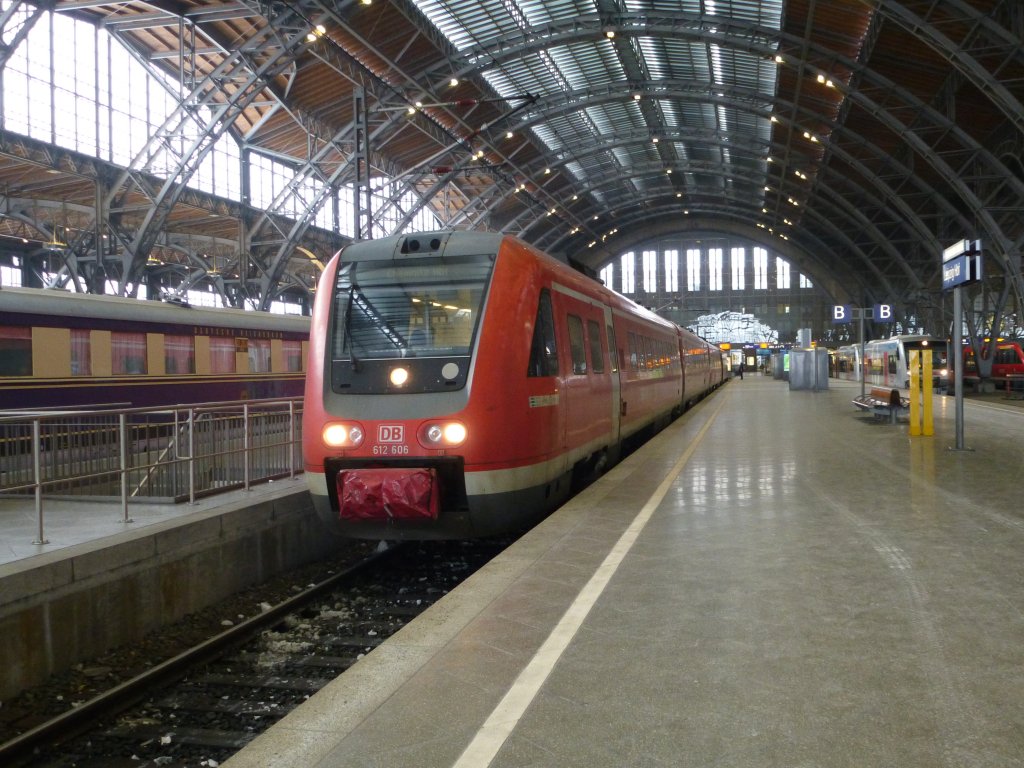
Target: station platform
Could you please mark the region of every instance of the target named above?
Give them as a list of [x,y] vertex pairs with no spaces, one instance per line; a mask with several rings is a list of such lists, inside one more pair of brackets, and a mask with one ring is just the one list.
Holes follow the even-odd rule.
[[851,767],[1024,766],[1024,509],[1020,503],[1024,413],[1011,403],[966,401],[964,450],[954,450],[954,399],[935,397],[935,436],[909,437],[907,426],[865,416],[850,404],[860,385],[831,380],[828,391],[791,391],[786,382],[753,375],[731,383],[702,402],[460,586],[224,764],[229,768],[451,767],[612,766]]

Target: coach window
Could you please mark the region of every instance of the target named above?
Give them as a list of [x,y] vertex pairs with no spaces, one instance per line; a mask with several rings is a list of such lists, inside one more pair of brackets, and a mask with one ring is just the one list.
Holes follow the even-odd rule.
[[543,289],[540,294],[532,341],[528,371],[528,377],[545,377],[558,375],[558,364],[554,322],[550,294],[547,289]]
[[194,337],[183,335],[165,335],[164,342],[165,370],[167,374],[174,374],[195,373]]
[[570,347],[573,370],[573,374],[586,374],[587,370],[583,325],[581,320],[578,316],[572,315],[568,315],[568,324]]
[[71,329],[71,374],[78,376],[91,376],[91,331],[86,329]]
[[115,375],[123,374],[142,375],[147,374],[147,359],[146,336],[140,333],[112,332],[111,337],[112,371]]
[[32,376],[32,341],[30,328],[6,327],[0,326],[0,375],[7,376]]
[[282,350],[286,372],[298,372],[302,370],[302,343],[298,340],[282,340]]
[[236,373],[236,362],[235,341],[233,337],[210,337],[210,372],[215,374]]
[[588,319],[587,326],[592,366],[594,373],[604,373],[604,360],[603,349],[600,336],[600,327],[598,323]]
[[263,339],[250,339],[248,343],[249,371],[253,373],[265,373],[270,372],[271,345],[269,340]]
[[609,323],[606,327],[608,346],[609,359],[611,372],[614,373],[618,371],[618,356],[616,352],[617,348],[616,339],[613,327]]

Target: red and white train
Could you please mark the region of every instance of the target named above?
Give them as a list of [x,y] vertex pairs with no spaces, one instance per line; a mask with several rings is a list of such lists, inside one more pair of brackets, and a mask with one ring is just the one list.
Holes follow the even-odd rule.
[[723,381],[725,364],[721,350],[509,235],[455,231],[402,235],[351,244],[329,262],[322,276],[313,314],[304,408],[304,457],[306,476],[318,512],[333,530],[358,539],[470,538],[524,529],[567,499],[575,477],[616,461],[627,439],[658,428]]

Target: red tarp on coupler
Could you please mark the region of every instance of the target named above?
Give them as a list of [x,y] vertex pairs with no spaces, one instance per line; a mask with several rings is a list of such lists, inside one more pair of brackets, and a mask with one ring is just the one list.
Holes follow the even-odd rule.
[[372,469],[342,470],[337,477],[337,492],[340,505],[340,517],[344,520],[416,519],[436,520],[439,512],[439,492],[436,469],[377,468]]

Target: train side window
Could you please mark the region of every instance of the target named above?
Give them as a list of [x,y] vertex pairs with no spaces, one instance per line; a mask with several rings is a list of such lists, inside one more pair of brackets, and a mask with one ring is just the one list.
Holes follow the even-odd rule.
[[171,374],[195,373],[195,362],[194,337],[185,335],[165,335],[164,342],[165,372]]
[[608,343],[608,349],[611,372],[614,373],[618,371],[618,356],[616,352],[617,346],[615,334],[613,326],[609,324],[606,327]]
[[628,343],[629,361],[630,368],[635,371],[639,369],[639,360],[637,348],[637,338],[635,333],[629,331],[627,339]]
[[210,337],[210,371],[215,374],[236,373],[236,361],[235,342],[234,338],[224,337]]
[[288,372],[297,372],[302,371],[302,343],[298,340],[282,340],[282,348],[285,364],[285,370]]
[[70,337],[71,343],[71,374],[78,376],[88,376],[92,375],[91,364],[91,330],[72,329]]
[[587,368],[584,335],[582,320],[578,316],[572,315],[568,315],[568,325],[570,348],[572,360],[572,370],[573,374],[586,374]]
[[30,328],[8,327],[0,326],[0,376],[32,376],[32,341]]
[[587,327],[590,346],[590,352],[592,365],[594,373],[604,373],[604,357],[600,334],[600,327],[598,323],[591,320],[587,320]]
[[248,342],[249,371],[253,373],[265,373],[270,372],[271,348],[270,340],[265,339],[250,339]]
[[555,335],[555,329],[550,294],[547,289],[543,289],[540,294],[532,341],[528,371],[528,377],[544,377],[557,375],[558,369],[557,349]]
[[146,335],[141,333],[112,332],[111,337],[112,372],[116,375],[128,374],[133,375],[143,375],[147,373],[147,354]]

